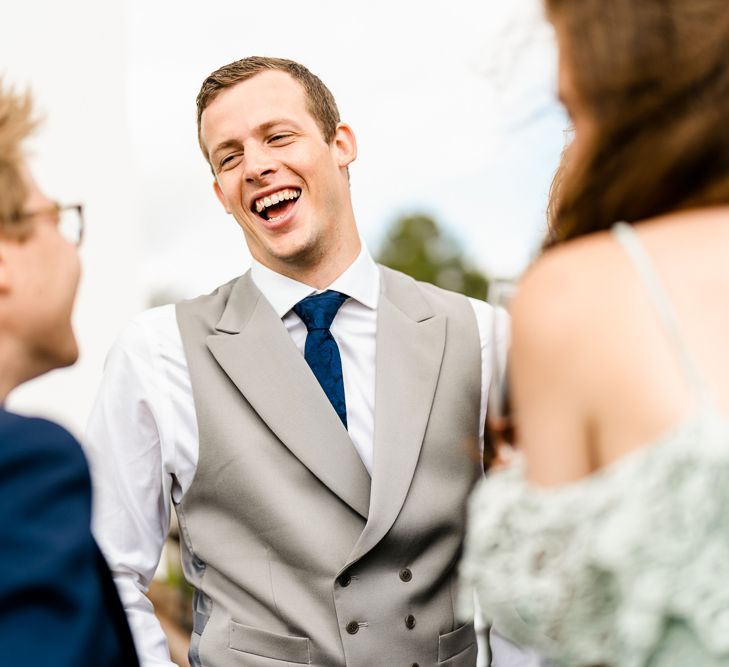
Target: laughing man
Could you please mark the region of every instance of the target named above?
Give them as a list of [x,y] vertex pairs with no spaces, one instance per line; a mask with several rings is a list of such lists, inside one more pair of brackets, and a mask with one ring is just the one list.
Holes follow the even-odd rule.
[[87,437],[97,483],[96,533],[115,575],[145,666],[171,666],[163,634],[144,593],[157,566],[173,506],[180,522],[184,574],[195,590],[190,664],[211,667],[298,665],[472,667],[477,663],[473,624],[459,622],[454,613],[456,567],[462,544],[465,500],[480,470],[477,454],[490,372],[491,312],[486,304],[425,284],[376,264],[358,234],[350,194],[348,169],[358,154],[353,130],[342,122],[330,90],[302,65],[283,59],[251,57],[224,66],[205,79],[197,99],[199,144],[213,172],[213,189],[222,206],[240,225],[252,257],[252,269],[206,296],[144,312],[131,323],[110,353]]

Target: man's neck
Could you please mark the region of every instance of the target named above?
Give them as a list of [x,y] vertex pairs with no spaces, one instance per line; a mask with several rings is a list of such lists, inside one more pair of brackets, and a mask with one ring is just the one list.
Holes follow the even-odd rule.
[[346,247],[336,249],[308,265],[293,265],[282,263],[276,266],[267,266],[270,270],[319,290],[326,289],[354,263],[362,249],[362,244],[358,236],[355,242]]
[[26,357],[16,344],[11,340],[7,338],[0,338],[0,402],[4,403],[7,397],[11,391],[24,382],[36,377],[39,373],[35,373],[29,370],[23,362]]

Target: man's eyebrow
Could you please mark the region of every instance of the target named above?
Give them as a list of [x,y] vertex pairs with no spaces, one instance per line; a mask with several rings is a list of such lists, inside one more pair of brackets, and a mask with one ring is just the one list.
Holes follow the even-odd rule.
[[274,127],[280,125],[288,125],[297,126],[291,119],[285,118],[279,118],[267,121],[257,126],[256,130],[259,132],[264,133]]
[[217,155],[220,151],[235,147],[240,147],[241,143],[236,139],[229,139],[222,142],[215,146],[211,152],[211,156]]

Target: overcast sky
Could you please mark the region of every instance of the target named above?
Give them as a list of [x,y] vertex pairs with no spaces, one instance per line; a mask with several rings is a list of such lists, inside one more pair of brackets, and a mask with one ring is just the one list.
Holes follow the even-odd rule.
[[58,199],[81,199],[86,204],[89,232],[82,253],[85,269],[75,320],[84,356],[79,366],[31,383],[17,392],[13,405],[60,419],[79,435],[91,405],[107,348],[129,317],[145,306],[153,293],[187,296],[207,291],[245,270],[249,261],[241,231],[213,197],[210,174],[196,144],[194,99],[204,77],[219,66],[248,55],[270,55],[297,59],[319,75],[335,94],[343,119],[355,129],[360,155],[350,169],[355,212],[363,237],[375,255],[388,225],[401,213],[429,213],[466,247],[471,260],[489,274],[517,274],[531,257],[543,232],[546,194],[563,143],[565,119],[554,98],[555,60],[552,34],[541,19],[540,0],[452,0],[448,2],[307,0],[212,0],[206,3],[173,0],[27,0],[7,6],[0,28],[0,72],[13,81],[33,88],[46,121],[33,146],[33,164],[42,186]]

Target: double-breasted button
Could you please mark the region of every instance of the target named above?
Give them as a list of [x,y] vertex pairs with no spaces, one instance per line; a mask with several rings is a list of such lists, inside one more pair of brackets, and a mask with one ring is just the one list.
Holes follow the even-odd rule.
[[412,579],[412,573],[410,569],[406,568],[402,570],[401,570],[399,574],[399,578],[404,582],[410,582]]
[[411,614],[409,614],[405,619],[405,624],[408,629],[412,629],[415,627],[416,621],[415,617]]
[[346,631],[351,635],[357,634],[359,630],[359,625],[356,621],[352,621],[348,623],[346,627]]
[[342,587],[346,587],[350,585],[351,581],[351,577],[349,574],[345,573],[341,575],[340,575],[338,579],[339,585]]

